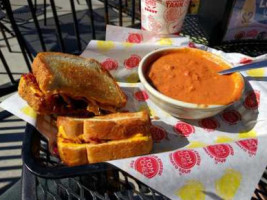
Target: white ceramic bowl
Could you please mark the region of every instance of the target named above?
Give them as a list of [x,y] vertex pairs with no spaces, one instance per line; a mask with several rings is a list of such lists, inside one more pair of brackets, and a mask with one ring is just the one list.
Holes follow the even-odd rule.
[[[152,101],[163,110],[175,117],[187,119],[200,119],[210,117],[215,115],[219,113],[229,106],[233,104],[234,102],[230,104],[226,105],[200,105],[192,103],[183,102],[169,97],[161,93],[154,88],[149,83],[146,78],[145,73],[150,64],[154,61],[160,56],[164,53],[175,50],[181,49],[183,48],[174,47],[170,48],[164,48],[156,50],[146,55],[141,61],[139,65],[138,72],[139,78],[144,87],[148,94],[151,101]],[[211,55],[216,59],[219,59],[224,62],[230,65],[232,65],[215,55]],[[239,81],[244,85],[244,81],[242,75],[239,73],[240,77]],[[194,51],[203,51],[197,49]]]

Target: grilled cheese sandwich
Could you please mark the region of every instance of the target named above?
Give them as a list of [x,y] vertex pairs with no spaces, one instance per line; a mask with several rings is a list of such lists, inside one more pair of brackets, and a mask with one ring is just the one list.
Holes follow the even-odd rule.
[[18,91],[21,97],[39,114],[51,114],[68,115],[78,113],[86,116],[99,115],[103,113],[117,112],[116,110],[125,106],[126,102],[126,97],[111,75],[102,67],[100,63],[93,59],[88,59],[77,56],[60,53],[44,52],[38,54],[33,61],[32,68],[33,73],[30,73],[22,76],[19,85]]
[[[91,138],[87,133],[87,140],[84,140],[84,131],[89,126],[85,126],[85,122],[90,123],[94,123],[94,118],[100,118],[98,117],[91,118],[85,119],[77,119],[68,117],[68,123],[65,122],[62,116],[57,122],[58,130],[58,137],[57,142],[58,150],[61,160],[66,164],[70,166],[87,164],[92,163],[101,162],[109,160],[120,159],[135,156],[151,153],[153,143],[151,135],[149,130],[151,125],[149,117],[147,112],[143,111],[135,113],[117,113],[117,123],[127,127],[131,129],[127,124],[128,119],[132,121],[131,126],[137,126],[140,120],[143,121],[144,128],[137,130],[131,134],[127,135],[126,132],[123,137],[121,133],[113,132],[114,135],[112,140],[108,134],[103,133],[98,136],[92,135],[95,137]],[[79,121],[80,127],[75,124],[70,124],[71,120],[75,121]],[[103,120],[103,124],[97,124],[100,126],[106,126],[106,124]],[[113,114],[110,114],[104,117],[108,119]],[[68,126],[77,126],[74,129]],[[67,134],[66,130],[70,131]]]

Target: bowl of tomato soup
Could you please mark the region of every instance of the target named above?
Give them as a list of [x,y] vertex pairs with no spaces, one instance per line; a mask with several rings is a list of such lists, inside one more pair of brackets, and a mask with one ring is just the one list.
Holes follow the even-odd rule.
[[148,54],[141,60],[138,71],[139,78],[145,89],[148,93],[151,100],[163,110],[176,117],[187,119],[199,119],[213,116],[220,112],[241,98],[244,88],[244,81],[242,75],[239,73],[234,73],[227,75],[220,75],[216,72],[226,69],[231,68],[231,64],[218,56],[209,52],[193,48],[166,48],[162,49],[156,50]]

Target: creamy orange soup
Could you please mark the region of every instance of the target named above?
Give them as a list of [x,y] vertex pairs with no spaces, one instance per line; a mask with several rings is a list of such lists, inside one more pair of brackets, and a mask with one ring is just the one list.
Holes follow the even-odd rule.
[[219,75],[217,72],[230,67],[228,65],[216,56],[210,53],[199,50],[186,48],[181,50],[170,51],[163,54],[150,65],[147,72],[147,78],[154,88],[165,95],[178,100],[191,103],[209,105],[226,105],[240,98],[243,88],[243,84],[242,77],[236,73],[229,75]]

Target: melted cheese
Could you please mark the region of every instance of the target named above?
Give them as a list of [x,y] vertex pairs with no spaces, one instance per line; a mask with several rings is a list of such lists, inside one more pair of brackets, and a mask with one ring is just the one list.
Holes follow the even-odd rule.
[[20,82],[20,84],[25,84],[25,78],[23,77],[21,77]]
[[81,134],[74,134],[79,136],[77,137],[73,136],[73,137],[66,136],[68,135],[66,133],[63,126],[59,126],[58,129],[58,131],[61,137],[64,138],[69,139],[74,141],[72,142],[80,142],[83,140],[83,136],[82,132]]
[[[43,94],[40,90],[40,88],[39,90],[36,86],[32,85],[28,85],[29,89],[34,93],[39,95],[40,96],[44,95]],[[23,78],[22,76],[20,81],[22,85],[27,85],[27,83],[24,77]]]
[[40,96],[44,95],[43,94],[42,92],[34,87],[31,86],[30,89],[33,93],[38,94]]
[[[149,140],[149,136],[141,134],[142,133],[138,133],[128,138],[120,140],[113,140],[99,143],[99,144],[104,143],[114,143],[112,142],[116,143],[122,141],[127,141],[125,140],[131,141],[142,140],[147,141]],[[66,133],[63,126],[59,126],[59,128],[58,129],[60,142],[65,143],[64,140],[64,138],[69,138],[66,135]],[[68,143],[67,141],[67,143],[75,146],[79,145],[83,145],[81,144],[77,144],[74,142],[78,140],[77,139],[73,138],[70,140],[73,140],[74,143]],[[82,135],[83,134],[79,135],[82,136]],[[88,144],[90,143],[85,143]]]

